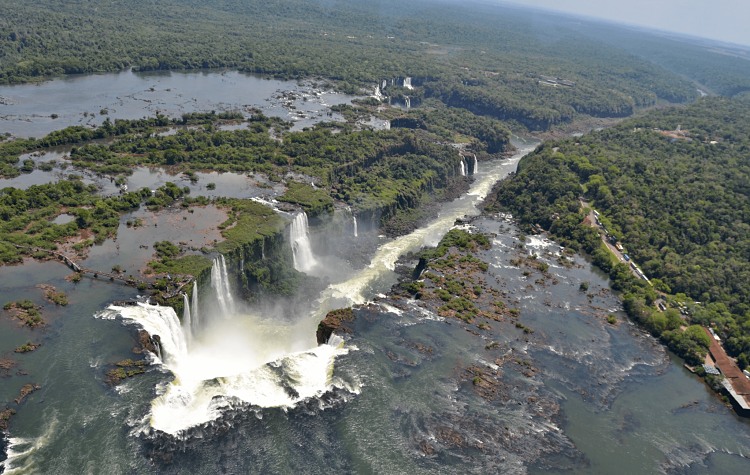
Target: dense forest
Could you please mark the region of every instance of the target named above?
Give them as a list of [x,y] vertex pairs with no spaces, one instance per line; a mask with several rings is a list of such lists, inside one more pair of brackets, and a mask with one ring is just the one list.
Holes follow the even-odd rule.
[[730,96],[735,96],[750,91],[750,51],[746,48],[731,46],[708,40],[693,39],[690,43],[684,38],[667,36],[641,30],[631,30],[620,28],[607,28],[597,24],[588,23],[583,27],[578,26],[577,31],[616,46],[695,81],[709,93]]
[[[676,348],[685,343],[679,337],[680,314],[674,308],[665,313],[657,312],[652,305],[659,292],[670,295],[674,303],[701,302],[691,317],[695,323],[714,324],[726,339],[726,349],[745,366],[750,358],[750,157],[750,101],[713,97],[700,99],[688,107],[658,110],[606,130],[591,133],[583,137],[545,143],[520,162],[518,176],[501,187],[491,208],[511,210],[526,229],[532,224],[539,224],[570,249],[585,249],[614,280],[613,288],[624,291],[624,300],[629,313],[657,335],[661,335]],[[581,224],[586,214],[578,198],[582,194],[601,215],[602,221],[651,280],[651,285],[635,277],[624,263],[615,264],[603,245],[596,229]],[[681,353],[689,357],[688,344]]]
[[[371,88],[385,80],[412,77],[415,97],[432,97],[445,103],[511,121],[516,127],[540,130],[587,116],[621,117],[662,100],[687,103],[699,95],[692,84],[677,74],[617,48],[568,29],[552,38],[537,29],[527,13],[474,4],[471,9],[441,4],[380,2],[376,5],[360,0],[343,2],[232,0],[181,1],[167,0],[109,2],[102,0],[32,0],[21,4],[0,0],[4,14],[0,21],[0,83],[23,82],[61,74],[133,70],[216,68],[231,68],[283,78],[326,77],[353,86]],[[540,74],[575,81],[575,87],[553,87],[539,83]],[[392,91],[400,98],[404,91]]]

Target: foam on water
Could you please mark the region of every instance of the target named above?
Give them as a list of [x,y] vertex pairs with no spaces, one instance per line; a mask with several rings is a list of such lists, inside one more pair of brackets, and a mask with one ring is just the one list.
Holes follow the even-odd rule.
[[248,314],[236,314],[210,321],[204,329],[194,337],[192,346],[188,349],[179,320],[172,308],[139,303],[135,306],[122,307],[110,306],[103,318],[121,317],[127,322],[136,323],[150,334],[160,336],[163,356],[162,363],[175,374],[175,379],[161,388],[161,393],[152,403],[150,422],[151,427],[175,435],[191,427],[214,420],[235,399],[241,402],[262,407],[291,407],[308,398],[322,395],[334,385],[344,387],[343,383],[332,379],[334,357],[348,353],[341,338],[333,336],[328,344],[317,346],[315,335],[317,320],[305,317],[295,324]]

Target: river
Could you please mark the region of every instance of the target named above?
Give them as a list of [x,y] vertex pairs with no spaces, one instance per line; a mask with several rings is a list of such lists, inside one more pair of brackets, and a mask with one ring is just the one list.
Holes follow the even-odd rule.
[[[225,315],[210,311],[218,305],[201,301],[198,313],[213,316],[189,341],[163,308],[110,306],[113,301],[138,297],[136,289],[90,278],[76,284],[63,280],[70,272],[63,264],[27,260],[23,265],[0,268],[0,291],[5,301],[43,298],[37,283],[51,284],[67,293],[71,305],[62,308],[46,303],[47,329],[31,331],[5,319],[1,322],[0,347],[4,354],[31,338],[43,347],[19,358],[12,377],[1,379],[0,401],[11,401],[28,381],[43,386],[24,401],[10,423],[11,443],[5,473],[482,473],[739,473],[750,470],[750,424],[727,408],[658,343],[626,322],[616,295],[603,291],[609,281],[577,255],[578,266],[567,269],[554,264],[559,245],[531,237],[524,247],[546,259],[559,285],[535,285],[508,261],[519,253],[518,228],[501,218],[483,217],[474,222],[475,230],[495,234],[491,249],[474,254],[491,265],[486,276],[492,286],[507,293],[521,311],[520,321],[536,331],[527,343],[512,325],[492,322],[492,329],[479,332],[458,321],[449,322],[409,301],[403,311],[387,301],[355,308],[354,333],[318,347],[315,340],[316,325],[328,309],[370,302],[397,282],[396,261],[400,255],[437,243],[458,217],[478,214],[476,207],[495,182],[515,170],[518,160],[538,143],[515,138],[520,153],[510,159],[482,163],[468,194],[442,206],[439,217],[411,234],[392,240],[374,238],[368,267],[354,268],[336,259],[336,272],[325,271],[336,257],[314,246],[311,273],[330,277],[331,285],[299,315],[279,314],[278,310],[237,308]],[[176,93],[194,82],[223,85],[226,77],[244,82],[236,73],[121,75],[87,76],[35,86],[2,87],[0,96],[13,98],[16,104],[44,103],[33,91],[60,95],[56,113],[74,123],[85,110],[116,106],[117,97],[133,97],[133,118],[155,112],[141,99],[149,88]],[[508,405],[480,398],[461,374],[471,365],[490,366],[497,355],[484,348],[491,340],[540,369],[532,380],[504,367]],[[121,224],[117,242],[94,248],[89,260],[128,265],[148,257],[137,244],[180,234],[180,212],[166,210],[153,217],[161,226],[133,229]],[[142,326],[166,338],[162,360],[154,359],[144,375],[130,378],[113,390],[101,381],[106,368],[131,354]],[[297,87],[296,83],[276,84],[250,76],[245,87],[256,98]],[[228,181],[222,193],[250,197],[245,178],[226,173]],[[209,106],[244,103],[215,89],[202,95]],[[110,90],[101,99],[80,105],[94,80]],[[16,116],[27,117],[43,136],[49,125],[30,108]],[[598,311],[616,312],[622,323],[612,328],[595,316]],[[131,187],[145,186],[151,174],[130,176]],[[222,221],[208,212],[199,219],[206,226]],[[590,284],[591,300],[577,288],[584,281]],[[531,401],[544,401],[548,411],[537,412]],[[125,79],[122,91],[104,84]]]

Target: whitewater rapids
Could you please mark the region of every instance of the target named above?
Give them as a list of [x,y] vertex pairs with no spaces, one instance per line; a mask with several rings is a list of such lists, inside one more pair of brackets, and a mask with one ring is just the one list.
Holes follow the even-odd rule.
[[[309,315],[298,318],[291,322],[281,318],[268,318],[239,310],[209,315],[208,308],[221,309],[221,305],[192,308],[193,328],[200,314],[201,330],[193,332],[190,343],[179,319],[172,308],[142,304],[126,307],[111,306],[100,316],[113,319],[120,316],[128,323],[135,323],[152,335],[160,335],[163,363],[175,376],[174,380],[158,389],[159,395],[152,403],[149,421],[152,428],[174,435],[184,433],[187,429],[216,419],[237,401],[261,407],[290,408],[307,399],[320,396],[335,387],[358,394],[359,386],[333,376],[334,359],[349,352],[341,338],[333,334],[329,343],[318,346],[315,334],[318,324],[329,310],[355,304],[362,304],[391,285],[388,279],[399,256],[427,245],[436,245],[459,217],[478,214],[477,204],[485,198],[494,184],[514,170],[519,159],[534,147],[527,146],[513,158],[486,167],[486,171],[475,176],[475,182],[467,194],[447,205],[431,224],[380,246],[369,265],[344,282],[332,284],[323,293]],[[212,277],[217,303],[225,299],[226,309],[234,308],[226,278],[224,260],[216,259]],[[294,218],[298,224],[291,236],[297,257],[307,261],[306,236],[306,215]]]
[[119,316],[127,323],[135,323],[152,335],[160,335],[163,360],[156,363],[163,363],[175,376],[173,381],[161,388],[161,394],[152,402],[150,425],[155,429],[175,435],[189,428],[214,420],[220,416],[223,409],[232,405],[233,400],[262,407],[293,407],[302,400],[321,395],[335,386],[354,392],[359,390],[332,376],[335,357],[349,353],[341,338],[334,335],[328,343],[318,346],[315,337],[316,322],[306,317],[295,325],[254,315],[235,315],[215,321],[193,338],[189,349],[177,315],[172,308],[139,303],[135,306],[121,307],[111,305],[101,317],[113,319]]

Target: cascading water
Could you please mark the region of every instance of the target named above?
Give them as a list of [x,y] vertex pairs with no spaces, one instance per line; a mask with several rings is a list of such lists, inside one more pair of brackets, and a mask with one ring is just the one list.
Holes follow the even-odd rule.
[[385,89],[387,86],[387,80],[383,80],[382,85],[382,89]]
[[358,237],[358,233],[357,220],[355,215],[353,214],[353,218],[354,236],[355,238]]
[[[440,213],[439,217],[429,225],[418,229],[409,234],[381,245],[369,265],[344,282],[333,284],[325,291],[321,299],[321,309],[339,308],[344,300],[348,304],[362,304],[372,297],[373,283],[382,279],[394,270],[396,261],[402,254],[419,249],[422,245],[435,246],[455,222],[456,218],[465,216],[478,214],[477,204],[483,200],[497,181],[507,176],[509,172],[513,171],[520,158],[532,150],[537,143],[519,147],[519,153],[509,160],[498,163],[482,174],[481,180],[476,180],[464,199],[455,201]],[[463,159],[461,162],[463,171]]]
[[193,335],[200,326],[198,300],[198,293],[197,280],[195,280],[193,285],[192,302],[191,315],[192,331]]
[[234,303],[230,289],[224,256],[222,255],[214,259],[211,274],[211,283],[223,315],[226,316],[234,312]]
[[478,163],[475,153],[474,156],[474,165],[473,174],[476,174],[478,171]]
[[405,102],[405,106],[408,110],[411,107],[410,102],[410,98],[407,96],[404,97]]
[[266,259],[265,254],[265,239],[263,239],[262,244],[262,249],[261,247],[262,253],[262,259],[264,260]]
[[403,84],[405,88],[412,90],[413,88],[411,84],[411,79],[412,78],[408,77],[404,79],[404,84]]
[[461,176],[466,176],[465,167],[463,158],[462,156],[462,160],[460,162],[460,172]]
[[188,297],[186,293],[183,293],[183,302],[184,306],[183,313],[182,328],[185,335],[186,341],[186,345],[189,346],[191,342],[192,338],[192,324],[190,307]]
[[[429,225],[380,246],[369,265],[345,281],[333,284],[322,294],[312,318],[300,318],[292,321],[239,312],[224,319],[211,318],[210,310],[205,316],[201,313],[201,329],[194,334],[193,344],[188,348],[185,335],[173,309],[140,303],[135,306],[109,308],[101,318],[114,318],[119,315],[128,321],[137,323],[151,335],[162,335],[159,348],[164,364],[175,374],[175,378],[158,391],[159,395],[153,402],[148,420],[152,428],[178,436],[188,428],[214,420],[235,400],[262,407],[293,407],[300,401],[319,396],[336,386],[358,393],[358,389],[333,375],[333,365],[336,357],[347,353],[342,340],[334,334],[325,345],[317,346],[315,334],[318,323],[329,309],[364,302],[381,289],[372,285],[392,271],[399,256],[424,245],[433,245],[450,229],[457,217],[477,213],[476,204],[482,201],[496,182],[511,172],[522,153],[512,159],[489,168],[472,187],[464,200],[458,200]],[[301,214],[294,218],[297,223],[297,237],[307,238],[307,218]],[[198,315],[197,284],[193,284],[193,323]],[[213,266],[218,269],[221,261],[216,259]]]
[[136,323],[152,335],[161,335],[161,344],[157,346],[162,363],[175,374],[174,380],[165,384],[158,397],[152,402],[149,423],[155,429],[177,435],[191,427],[217,419],[225,408],[235,400],[262,407],[294,407],[298,402],[321,395],[334,387],[343,388],[353,392],[359,389],[332,375],[334,361],[337,356],[349,353],[340,337],[332,335],[327,344],[318,346],[314,335],[319,319],[303,318],[292,324],[280,318],[265,318],[251,314],[236,314],[227,319],[210,319],[189,347],[176,314],[172,308],[139,303],[135,306],[122,307],[110,306],[101,318],[114,318],[119,315],[127,321]]
[[317,264],[313,256],[309,239],[308,222],[306,213],[302,212],[294,216],[290,231],[290,241],[293,253],[294,268],[305,273]]

